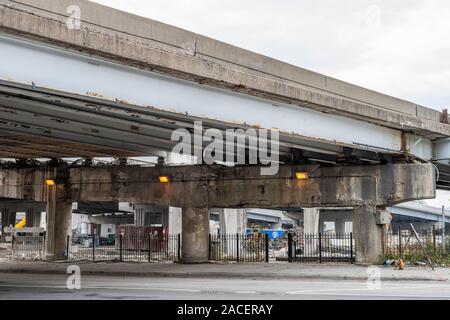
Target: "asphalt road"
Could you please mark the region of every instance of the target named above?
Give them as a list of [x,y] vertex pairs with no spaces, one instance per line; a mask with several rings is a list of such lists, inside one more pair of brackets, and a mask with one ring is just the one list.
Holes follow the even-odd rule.
[[268,279],[229,279],[169,278],[147,278],[131,277],[127,278],[103,276],[81,276],[81,290],[69,290],[66,286],[67,277],[63,275],[11,274],[0,273],[0,299],[5,300],[13,299],[17,300],[32,299],[52,300],[65,299],[112,299],[116,300],[133,299],[144,299],[187,300],[206,299],[223,300],[234,299],[238,300],[245,299],[255,300],[262,299],[378,299],[450,299],[450,283],[430,281],[424,282],[388,282],[382,281],[379,288],[368,288],[366,282],[358,281],[287,280]]

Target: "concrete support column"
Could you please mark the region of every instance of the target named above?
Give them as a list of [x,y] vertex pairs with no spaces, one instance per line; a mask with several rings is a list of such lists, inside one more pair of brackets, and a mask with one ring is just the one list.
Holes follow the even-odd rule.
[[246,229],[247,223],[247,219],[246,215],[247,211],[246,209],[222,209],[221,212],[222,217],[219,216],[219,223],[221,223],[219,227],[221,234],[234,234],[238,233],[240,234],[244,234]]
[[41,217],[41,213],[40,211],[35,209],[36,208],[30,208],[26,210],[26,226],[29,227],[40,227]]
[[182,216],[182,263],[204,263],[208,262],[208,250],[209,242],[208,244],[209,226],[209,208],[182,208]]
[[14,227],[15,226],[16,218],[16,212],[12,212],[8,209],[4,208],[1,209],[1,215],[2,235],[4,232],[4,228],[12,226]]
[[383,252],[382,235],[382,226],[376,224],[376,206],[362,206],[354,208],[354,218],[353,231],[355,239],[356,249],[356,263],[373,264],[380,263]]
[[345,232],[345,225],[346,221],[343,219],[336,219],[334,223],[335,227],[335,233],[338,234],[344,234]]
[[316,208],[305,208],[303,209],[304,213],[304,232],[307,233],[317,233],[319,232],[320,210]]
[[71,235],[72,219],[72,203],[67,201],[64,196],[65,194],[63,186],[58,185],[56,186],[47,186],[47,218],[46,241],[45,245],[46,251],[46,260],[62,260],[67,259],[66,251],[67,247],[67,235]]
[[316,208],[303,208],[304,213],[303,218],[304,226],[305,240],[304,238],[305,250],[305,254],[316,254],[319,250],[319,241],[318,237],[311,237],[306,234],[315,234],[319,233],[320,209]]
[[135,226],[145,226],[145,206],[137,205],[136,206],[134,218],[134,222]]
[[182,209],[180,208],[173,207],[169,207],[169,211],[168,216],[169,214],[169,220],[168,225],[169,223],[169,228],[168,230],[169,234],[181,234],[182,232]]

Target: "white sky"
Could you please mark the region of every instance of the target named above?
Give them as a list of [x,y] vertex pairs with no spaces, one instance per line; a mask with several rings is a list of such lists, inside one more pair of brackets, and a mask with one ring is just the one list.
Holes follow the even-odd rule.
[[[423,1],[419,0],[349,0],[343,1],[327,0],[146,0],[93,0],[99,3],[173,25],[248,49],[305,68],[439,110],[450,106],[450,0]],[[450,192],[438,192],[438,199],[430,202],[438,206],[444,204],[450,206]]]

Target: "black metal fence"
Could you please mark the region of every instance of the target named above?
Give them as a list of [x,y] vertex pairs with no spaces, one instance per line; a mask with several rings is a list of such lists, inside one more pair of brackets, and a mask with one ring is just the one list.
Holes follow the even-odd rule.
[[44,259],[45,249],[45,236],[12,236],[12,241],[11,245],[12,249],[12,259],[29,260],[40,260]]
[[209,235],[209,259],[213,261],[226,262],[268,262],[274,259],[279,261],[298,262],[353,262],[355,257],[355,245],[352,233],[339,234],[333,233],[317,233],[313,234],[297,233],[287,233],[285,237],[274,240],[270,240],[267,234],[253,234],[249,235],[237,234]]
[[102,237],[94,235],[86,235],[74,237],[68,237],[67,243],[68,243],[67,251],[69,260],[111,261],[141,262],[179,261],[181,256],[181,239],[179,234],[162,237],[156,237],[149,234],[145,236],[138,234],[132,234],[124,236],[120,234],[118,237]]
[[437,261],[450,258],[450,240],[449,236],[444,236],[441,231],[432,230],[426,231],[418,231],[418,239],[411,230],[398,230],[396,233],[388,232],[386,239],[385,258],[401,258],[410,261],[417,261],[427,259],[423,249],[433,260]]
[[310,234],[306,233],[297,233],[299,234],[288,233],[288,256],[287,258],[289,262],[314,262],[318,263],[329,262],[354,262],[355,254],[355,245],[353,235],[352,233],[314,233]]
[[248,235],[242,234],[233,234],[213,235],[209,234],[209,260],[213,261],[228,262],[234,261],[237,262],[269,262],[269,241],[267,235],[255,234]]
[[[270,240],[268,234],[235,234],[209,235],[209,260],[221,262],[258,262],[263,263],[273,260],[293,262],[354,262],[355,248],[353,234],[318,233],[314,234],[296,233],[286,233],[284,237],[274,240]],[[150,234],[144,235],[139,233],[106,237],[91,235],[68,237],[66,252],[69,260],[145,262],[181,261],[181,238],[179,234],[160,237]],[[45,237],[19,237],[15,236],[12,243],[12,257],[16,259],[37,260],[44,258],[45,244]],[[396,250],[405,255],[410,253],[413,247],[417,250],[414,243],[411,239],[408,246],[401,245],[406,242],[403,233],[400,240],[388,235],[388,251],[394,255]],[[434,247],[439,247],[440,242],[439,237],[435,235],[434,242]],[[429,238],[425,243],[429,246]]]

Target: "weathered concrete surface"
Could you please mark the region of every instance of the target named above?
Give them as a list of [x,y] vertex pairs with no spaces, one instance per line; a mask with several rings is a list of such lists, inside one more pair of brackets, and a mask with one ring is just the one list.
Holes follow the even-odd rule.
[[181,259],[182,263],[207,263],[209,259],[208,251],[209,253],[209,243],[208,239],[209,231],[209,208],[182,208],[182,236]]
[[47,215],[47,223],[45,243],[45,249],[46,251],[45,256],[47,260],[58,260],[67,259],[67,236],[71,236],[72,216],[72,203],[68,198],[66,186],[62,185],[58,185],[54,186],[48,186],[46,191],[47,199],[47,207],[46,211]]
[[247,214],[246,216],[247,210],[245,209],[219,209],[219,229],[221,234],[234,234],[238,233],[241,234],[245,234],[247,225]]
[[361,263],[376,264],[381,262],[383,251],[383,243],[382,226],[376,224],[376,208],[370,205],[366,206],[354,207],[354,221],[353,225],[356,248],[356,262]]
[[[14,34],[117,61],[126,64],[202,83],[298,105],[333,114],[338,114],[403,130],[407,129],[430,138],[450,136],[450,125],[439,123],[440,113],[409,102],[398,99],[356,86],[306,70],[211,39],[148,19],[122,12],[86,1],[48,0],[44,2],[36,0],[26,0],[14,1],[0,0],[0,30],[5,33]],[[66,25],[67,7],[75,3],[81,7],[82,17],[81,29],[68,29]]]
[[307,233],[316,233],[320,232],[319,228],[320,214],[320,209],[314,208],[304,208],[303,211],[303,222],[304,232]]
[[319,226],[320,216],[320,210],[317,208],[304,208],[303,211],[304,240],[305,255],[309,255],[318,253],[319,247],[319,239],[316,237],[311,237],[307,234],[316,234],[320,232]]
[[180,208],[173,207],[169,207],[169,224],[168,233],[171,234],[182,234],[182,209]]
[[[435,198],[435,180],[433,167],[429,164],[395,164],[389,165],[346,166],[322,167],[313,165],[303,166],[282,165],[276,176],[261,176],[259,166],[239,166],[231,168],[216,165],[210,166],[141,167],[137,166],[76,167],[60,171],[59,175],[67,175],[66,180],[59,178],[71,192],[67,195],[71,202],[107,202],[116,201],[179,207],[254,208],[348,207],[366,205],[387,206],[411,200],[431,198]],[[5,197],[46,202],[44,178],[58,176],[52,168],[29,168],[27,169],[0,169],[0,197]],[[296,180],[294,176],[296,171],[305,171],[309,173],[309,180]],[[171,183],[163,184],[159,183],[159,175],[169,176]]]

